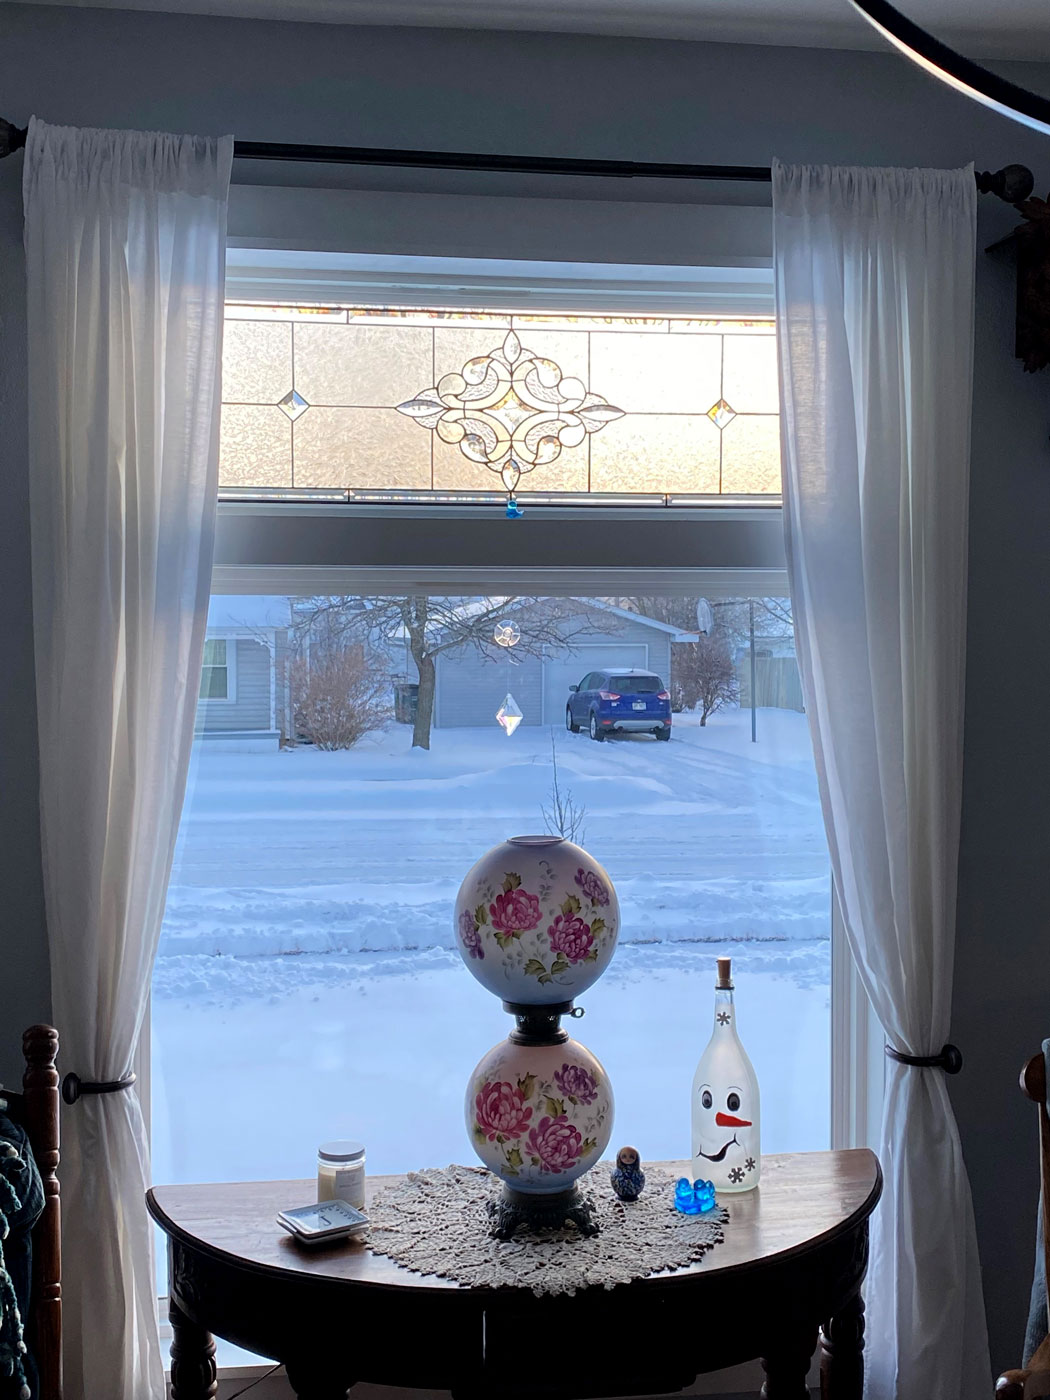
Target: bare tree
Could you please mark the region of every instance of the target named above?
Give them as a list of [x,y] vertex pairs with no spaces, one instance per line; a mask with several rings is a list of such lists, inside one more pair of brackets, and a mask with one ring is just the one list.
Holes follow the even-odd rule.
[[577,805],[570,790],[561,788],[559,779],[555,735],[552,727],[551,734],[552,764],[552,784],[550,792],[550,806],[540,808],[546,831],[581,844],[585,838],[583,826],[586,810],[582,805]]
[[339,648],[319,650],[309,657],[299,655],[292,664],[292,690],[296,731],[323,750],[349,749],[367,733],[385,727],[391,717],[389,675],[360,644],[347,644]]
[[700,636],[696,642],[675,644],[672,649],[672,706],[681,709],[700,709],[700,726],[705,726],[708,717],[725,706],[736,702],[739,696],[739,684],[729,645],[725,637],[717,630],[712,636]]
[[[437,597],[415,594],[401,597],[333,596],[297,600],[294,610],[299,644],[331,646],[357,640],[388,649],[394,645],[405,645],[417,670],[419,689],[411,746],[429,750],[434,704],[437,656],[459,649],[473,649],[492,661],[518,662],[526,656],[541,656],[547,651],[571,651],[574,637],[612,630],[618,624],[610,615],[569,600],[528,597],[483,598]],[[493,640],[496,623],[515,621],[521,636],[514,648],[503,649]]]

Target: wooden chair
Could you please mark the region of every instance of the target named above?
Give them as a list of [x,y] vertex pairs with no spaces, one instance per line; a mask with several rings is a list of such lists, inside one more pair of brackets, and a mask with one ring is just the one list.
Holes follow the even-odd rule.
[[39,1375],[39,1400],[62,1400],[61,1339],[61,1262],[59,1185],[57,1174],[59,1159],[59,1077],[55,1064],[58,1048],[58,1034],[51,1026],[33,1025],[22,1036],[25,1067],[21,1094],[3,1089],[8,1115],[25,1129],[43,1180],[45,1205],[32,1236],[32,1298],[27,1326],[27,1340],[35,1359]]
[[[1040,1053],[1029,1060],[1021,1072],[1020,1085],[1024,1093],[1037,1104],[1039,1119],[1040,1157],[1040,1176],[1044,1205],[1042,1224],[1042,1243],[1047,1278],[1050,1279],[1050,1117],[1047,1112],[1047,1080],[1044,1054]],[[1032,1356],[1028,1368],[1008,1370],[999,1377],[996,1387],[996,1400],[1033,1400],[1050,1396],[1050,1334]]]

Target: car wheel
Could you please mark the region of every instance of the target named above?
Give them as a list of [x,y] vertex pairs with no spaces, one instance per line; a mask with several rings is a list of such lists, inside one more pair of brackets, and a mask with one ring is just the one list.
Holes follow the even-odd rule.
[[665,742],[670,740],[671,734],[670,726],[654,731],[657,739]]
[[597,715],[592,712],[590,716],[589,725],[589,732],[591,739],[597,742],[602,742],[605,738],[605,734],[598,723]]
[[578,734],[580,726],[574,722],[572,718],[571,709],[567,706],[565,716],[566,729],[570,732]]

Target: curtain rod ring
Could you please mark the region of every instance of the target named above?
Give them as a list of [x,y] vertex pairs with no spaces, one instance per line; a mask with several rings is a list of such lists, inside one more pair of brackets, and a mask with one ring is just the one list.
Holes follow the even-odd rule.
[[954,1044],[946,1043],[939,1054],[927,1056],[909,1055],[887,1044],[885,1048],[885,1055],[896,1062],[910,1067],[931,1068],[941,1068],[946,1074],[953,1075],[958,1073],[962,1070],[963,1060],[961,1052]]

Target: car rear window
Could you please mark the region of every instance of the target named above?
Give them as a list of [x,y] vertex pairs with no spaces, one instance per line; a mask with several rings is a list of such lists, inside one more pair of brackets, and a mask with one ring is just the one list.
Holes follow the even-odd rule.
[[644,676],[628,676],[612,677],[609,682],[609,686],[612,691],[622,694],[647,694],[658,693],[664,688],[661,680],[657,676],[648,675]]

